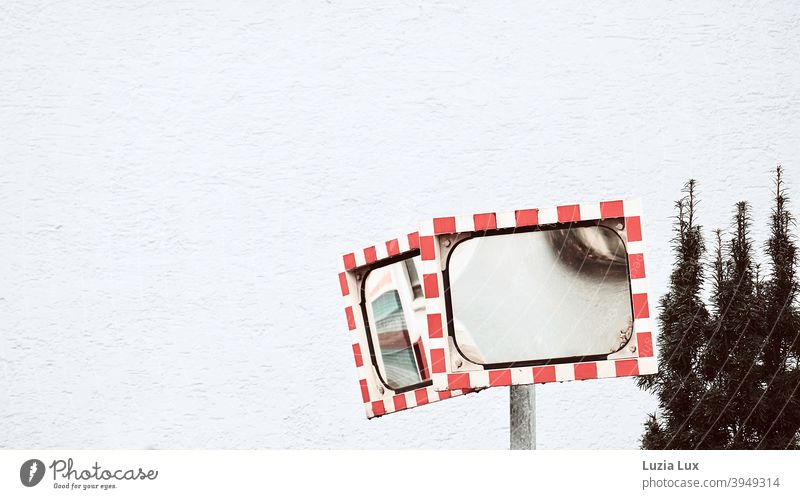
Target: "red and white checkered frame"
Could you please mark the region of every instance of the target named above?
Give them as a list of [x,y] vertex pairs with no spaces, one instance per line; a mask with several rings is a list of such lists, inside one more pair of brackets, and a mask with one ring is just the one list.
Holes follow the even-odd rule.
[[[646,282],[645,263],[645,247],[641,227],[641,201],[637,199],[564,205],[555,207],[437,218],[422,224],[419,234],[423,275],[423,286],[426,302],[429,338],[429,353],[433,385],[436,390],[475,389],[493,386],[502,386],[653,374],[657,372],[656,337],[653,333]],[[626,234],[625,243],[627,249],[634,321],[632,337],[624,350],[613,354],[607,360],[526,367],[475,370],[477,366],[464,364],[459,369],[453,361],[458,354],[448,340],[448,319],[446,315],[445,294],[439,238],[445,235],[509,228],[520,228],[550,224],[589,221],[625,217]]]
[[[382,243],[373,245],[344,255],[339,259],[339,282],[344,302],[344,309],[360,384],[362,398],[368,418],[378,417],[390,413],[423,405],[463,394],[470,390],[443,390],[437,391],[430,385],[401,393],[397,393],[383,383],[377,375],[371,359],[365,324],[367,318],[363,316],[360,305],[360,287],[356,277],[357,272],[368,266],[379,266],[383,261],[408,253],[410,258],[419,248],[418,232],[414,232]],[[429,335],[422,330],[425,363],[430,366],[429,348],[427,344]]]

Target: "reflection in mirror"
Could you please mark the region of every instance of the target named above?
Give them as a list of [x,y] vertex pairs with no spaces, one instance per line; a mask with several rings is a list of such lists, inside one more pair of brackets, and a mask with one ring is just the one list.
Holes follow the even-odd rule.
[[368,273],[364,283],[364,295],[371,339],[374,351],[376,367],[383,381],[389,388],[396,390],[417,384],[429,379],[427,371],[420,326],[425,325],[425,306],[418,271],[420,264],[419,256],[374,269]]
[[456,344],[466,359],[478,364],[490,364],[609,354],[624,348],[632,332],[632,309],[628,278],[627,255],[623,240],[613,229],[601,225],[470,238],[455,245],[451,253],[448,268]]

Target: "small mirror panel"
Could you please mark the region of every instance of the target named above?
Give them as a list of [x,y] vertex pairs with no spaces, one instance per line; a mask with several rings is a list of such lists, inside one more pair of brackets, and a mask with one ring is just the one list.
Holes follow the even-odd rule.
[[371,270],[367,275],[364,282],[364,298],[373,353],[373,362],[383,383],[393,390],[401,390],[429,380],[424,349],[421,336],[425,318],[425,306],[418,275],[419,256],[399,261]]

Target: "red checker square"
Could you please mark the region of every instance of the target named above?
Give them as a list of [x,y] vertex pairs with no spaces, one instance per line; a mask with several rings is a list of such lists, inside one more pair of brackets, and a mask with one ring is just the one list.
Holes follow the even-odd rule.
[[348,287],[346,276],[344,272],[340,273],[339,274],[339,278],[342,295],[345,296],[349,294],[349,285]]
[[356,364],[357,367],[361,367],[363,364],[363,360],[360,345],[356,343],[352,346]]
[[595,362],[589,363],[575,364],[574,368],[575,380],[596,379],[597,377],[597,367]]
[[644,262],[644,258],[642,254],[629,254],[629,262],[630,278],[633,279],[643,278],[646,277],[645,272]]
[[533,377],[535,383],[539,383],[556,382],[555,366],[541,366],[539,367],[533,367]]
[[448,399],[452,396],[452,392],[448,390],[449,391],[443,391],[437,392],[439,399],[439,400],[443,400]]
[[579,205],[566,205],[557,207],[558,221],[562,223],[567,222],[576,222],[581,220],[580,207]]
[[364,253],[365,259],[367,264],[375,262],[377,259],[376,248],[373,246],[364,249]]
[[443,338],[442,322],[441,314],[427,314],[428,330],[428,334],[429,338]]
[[627,240],[630,242],[641,241],[642,237],[640,217],[636,216],[632,217],[626,217],[626,226]]
[[406,399],[404,394],[399,394],[401,395],[394,395],[393,399],[395,410],[396,411],[402,410],[407,408],[407,404]]
[[350,270],[356,267],[356,263],[355,256],[353,253],[348,253],[343,256],[343,260],[344,264],[346,270]]
[[445,357],[445,353],[444,349],[431,349],[430,353],[431,359],[431,368],[433,373],[442,373],[446,372]]
[[436,235],[443,234],[450,234],[456,232],[456,221],[455,217],[444,217],[442,218],[434,218],[433,223],[434,228],[434,232]]
[[645,318],[649,318],[649,314],[648,297],[646,293],[640,293],[638,294],[634,294],[632,295],[634,311],[634,318],[639,319]]
[[414,232],[409,234],[408,233],[407,240],[408,238],[409,248],[412,249],[417,249],[420,247],[419,240],[419,236],[418,232]]
[[423,405],[428,403],[428,395],[427,390],[423,388],[424,389],[419,389],[414,391],[417,406],[418,405]]
[[420,238],[420,244],[421,260],[435,260],[435,251],[434,236],[424,236]]
[[399,243],[397,239],[395,239],[385,242],[388,256],[394,256],[400,253],[399,247]]
[[511,372],[509,369],[497,371],[489,371],[489,380],[490,386],[510,386],[512,382]]
[[349,306],[345,308],[345,310],[349,329],[352,330],[356,328],[355,320],[354,317],[352,307]]
[[366,403],[370,400],[369,391],[368,387],[367,382],[364,378],[360,380],[360,385],[362,396],[363,402]]
[[600,203],[601,218],[605,219],[610,218],[619,218],[624,216],[624,208],[623,201],[619,200],[615,201],[608,201]]
[[652,336],[651,332],[641,332],[637,334],[637,340],[639,356],[642,357],[651,357],[654,355],[652,341]]
[[538,225],[538,209],[528,209],[524,210],[515,210],[515,219],[517,227],[530,226],[534,226]]
[[457,374],[448,374],[448,386],[451,390],[454,389],[467,389],[471,387],[470,382],[469,373],[461,373]]
[[424,274],[423,277],[425,298],[434,298],[439,296],[438,279],[437,274]]
[[619,360],[615,362],[616,374],[618,376],[635,376],[639,374],[638,367],[638,361],[634,359],[628,359],[624,360]]
[[373,414],[376,416],[380,416],[384,415],[386,411],[385,410],[384,402],[382,401],[372,402],[372,406]]
[[473,216],[475,228],[476,231],[482,231],[489,230],[497,228],[496,217],[496,213],[488,213],[484,214],[477,214]]

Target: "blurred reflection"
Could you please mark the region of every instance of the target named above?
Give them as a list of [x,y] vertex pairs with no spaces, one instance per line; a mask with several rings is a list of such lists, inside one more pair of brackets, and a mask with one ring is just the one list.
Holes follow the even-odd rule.
[[593,226],[472,238],[457,244],[451,255],[448,270],[457,344],[464,355],[474,363],[499,363],[614,353],[624,346],[631,334],[632,322],[626,251],[622,239],[610,228]]
[[414,257],[372,270],[367,276],[364,286],[364,293],[370,332],[375,353],[376,366],[384,382],[391,388],[397,390],[429,379],[425,362],[425,354],[420,333],[425,320],[425,306],[417,269],[420,264],[419,257]]

